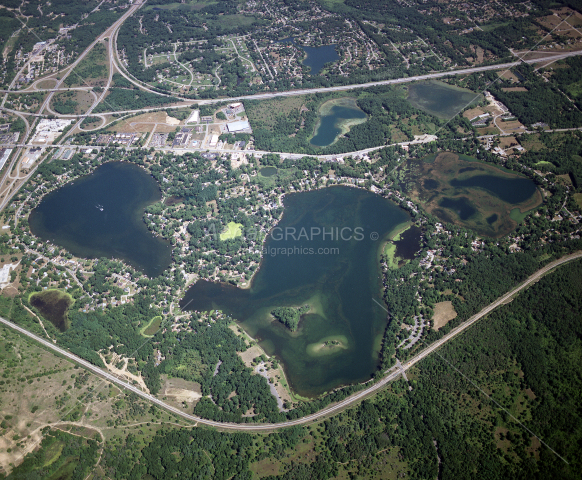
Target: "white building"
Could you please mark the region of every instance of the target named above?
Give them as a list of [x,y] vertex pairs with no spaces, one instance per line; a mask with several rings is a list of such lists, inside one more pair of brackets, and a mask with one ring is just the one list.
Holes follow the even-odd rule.
[[200,114],[199,110],[193,110],[188,119],[186,120],[186,124],[191,123],[198,123],[200,117],[199,112]]
[[249,130],[251,129],[250,124],[248,121],[235,121],[237,122],[232,122],[227,124],[227,128],[230,134],[231,133],[240,132],[244,130]]

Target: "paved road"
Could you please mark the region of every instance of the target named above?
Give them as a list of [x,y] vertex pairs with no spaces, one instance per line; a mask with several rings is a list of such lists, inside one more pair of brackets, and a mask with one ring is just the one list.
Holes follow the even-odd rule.
[[[383,85],[399,84],[441,78],[456,75],[464,75],[479,72],[512,68],[523,62],[517,61],[509,63],[477,67],[448,71],[381,81],[341,86],[316,88],[257,94],[236,97],[196,100],[182,98],[182,104],[173,106],[164,106],[163,109],[170,108],[180,108],[193,104],[207,104],[248,100],[256,100],[319,93],[333,91],[343,91]],[[569,57],[582,55],[582,51],[577,51],[534,59],[526,60],[525,63],[532,64],[552,60],[564,59]],[[100,112],[101,114],[112,113],[122,114],[133,113],[145,113],[163,108],[161,107],[133,110],[128,110],[113,112]],[[117,69],[128,80],[145,90],[162,96],[166,96],[143,86],[135,81],[120,68]],[[86,114],[78,115],[62,115],[63,118],[73,118],[86,116]],[[37,116],[42,116],[38,113],[28,113],[24,115]],[[15,111],[3,107],[2,109],[11,112]],[[57,91],[56,87],[50,91]]]
[[293,420],[271,424],[239,424],[213,421],[194,416],[167,404],[157,398],[126,382],[94,365],[13,323],[0,317],[0,323],[25,335],[64,357],[71,360],[99,376],[115,384],[122,389],[132,392],[168,411],[188,420],[198,423],[230,430],[243,431],[262,431],[303,424],[334,414],[383,388],[387,383],[393,380],[441,346],[448,342],[516,294],[538,280],[545,274],[558,266],[582,257],[582,250],[552,262],[535,273],[522,283],[504,295],[443,337],[426,348],[404,364],[400,364],[387,371],[388,375],[374,385],[354,394],[340,402],[331,405],[316,413]]
[[66,72],[57,82],[54,89],[51,89],[51,93],[49,93],[39,110],[41,114],[46,107],[49,111],[51,110],[47,108],[50,103],[55,91],[59,90],[61,86],[68,76],[72,73],[75,68],[84,58],[98,42],[102,41],[105,37],[111,37],[129,16],[131,16],[135,11],[141,7],[141,3],[138,3],[131,6],[128,11],[104,32],[95,39],[79,56],[73,63],[66,67]]

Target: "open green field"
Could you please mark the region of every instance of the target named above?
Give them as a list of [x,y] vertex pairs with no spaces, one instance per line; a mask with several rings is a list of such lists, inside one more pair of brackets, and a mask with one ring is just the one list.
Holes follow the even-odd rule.
[[299,112],[303,105],[312,100],[312,95],[306,96],[298,96],[282,97],[256,102],[245,102],[245,111],[252,125],[259,125],[268,130],[274,130],[279,117],[299,116]]
[[58,113],[65,115],[79,114],[83,114],[90,108],[94,101],[94,97],[90,92],[84,91],[69,91],[65,92],[56,93],[51,100],[51,108]]
[[575,193],[573,196],[576,202],[580,209],[582,209],[582,193]]
[[53,88],[56,86],[57,80],[54,78],[48,78],[46,79],[41,81],[37,83],[37,87],[41,89],[48,89]]
[[67,86],[105,86],[109,72],[108,67],[107,49],[103,43],[97,43],[84,59],[80,62],[64,81]]
[[534,166],[538,167],[542,166],[547,167],[554,167],[554,166],[551,162],[545,161],[540,161],[534,164],[536,165]]
[[242,229],[243,225],[239,223],[233,222],[229,222],[224,231],[220,233],[220,240],[227,240],[234,239],[242,235]]
[[402,168],[397,171],[401,186],[424,210],[446,222],[454,223],[471,229],[482,235],[495,238],[503,236],[514,230],[530,211],[539,206],[543,200],[540,192],[532,181],[524,177],[455,153],[443,152],[417,161],[412,159]]

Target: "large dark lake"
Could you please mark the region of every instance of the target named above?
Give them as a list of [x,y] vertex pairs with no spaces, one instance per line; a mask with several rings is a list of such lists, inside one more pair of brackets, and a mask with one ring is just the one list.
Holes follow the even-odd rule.
[[107,257],[121,259],[152,278],[160,274],[171,264],[171,248],[168,242],[152,235],[142,220],[145,207],[161,199],[161,193],[157,182],[141,168],[132,164],[120,162],[110,162],[101,166],[91,175],[78,179],[47,195],[29,216],[29,222],[32,233],[41,239],[63,247],[76,256],[87,258]]
[[[276,355],[282,362],[292,389],[303,396],[313,396],[345,384],[368,380],[378,367],[380,343],[387,323],[387,313],[373,301],[382,303],[379,252],[383,239],[398,225],[408,220],[408,215],[393,203],[368,191],[346,187],[333,187],[325,189],[288,195],[284,200],[284,216],[265,241],[263,261],[248,291],[230,285],[199,281],[189,289],[181,303],[184,309],[202,311],[219,309],[240,321],[249,334],[256,338],[267,353]],[[294,333],[270,317],[269,311],[278,306],[299,306],[309,304],[313,310],[302,318],[298,331]],[[326,341],[338,341],[342,347],[323,348]]]

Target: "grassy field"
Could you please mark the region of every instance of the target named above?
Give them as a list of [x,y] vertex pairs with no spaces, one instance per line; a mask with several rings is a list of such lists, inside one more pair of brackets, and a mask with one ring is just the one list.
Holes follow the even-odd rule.
[[64,81],[67,86],[105,86],[108,75],[108,62],[106,46],[102,43],[97,43],[84,59],[80,62]]
[[245,110],[251,124],[262,124],[266,129],[273,130],[279,116],[289,117],[291,115],[295,117],[299,115],[299,111],[305,103],[311,100],[312,96],[295,96],[272,99],[258,102],[251,102],[245,103]]
[[94,97],[90,92],[82,91],[68,91],[55,94],[51,101],[51,108],[58,113],[65,115],[76,114],[83,114],[90,108],[94,101]]
[[48,78],[46,79],[41,81],[37,84],[38,88],[44,89],[48,89],[53,88],[56,86],[57,80],[53,78]]
[[220,233],[220,240],[225,240],[234,239],[242,235],[242,229],[243,225],[238,223],[233,222],[229,222],[224,231]]
[[582,209],[582,193],[575,193],[573,196],[576,202],[580,209]]

